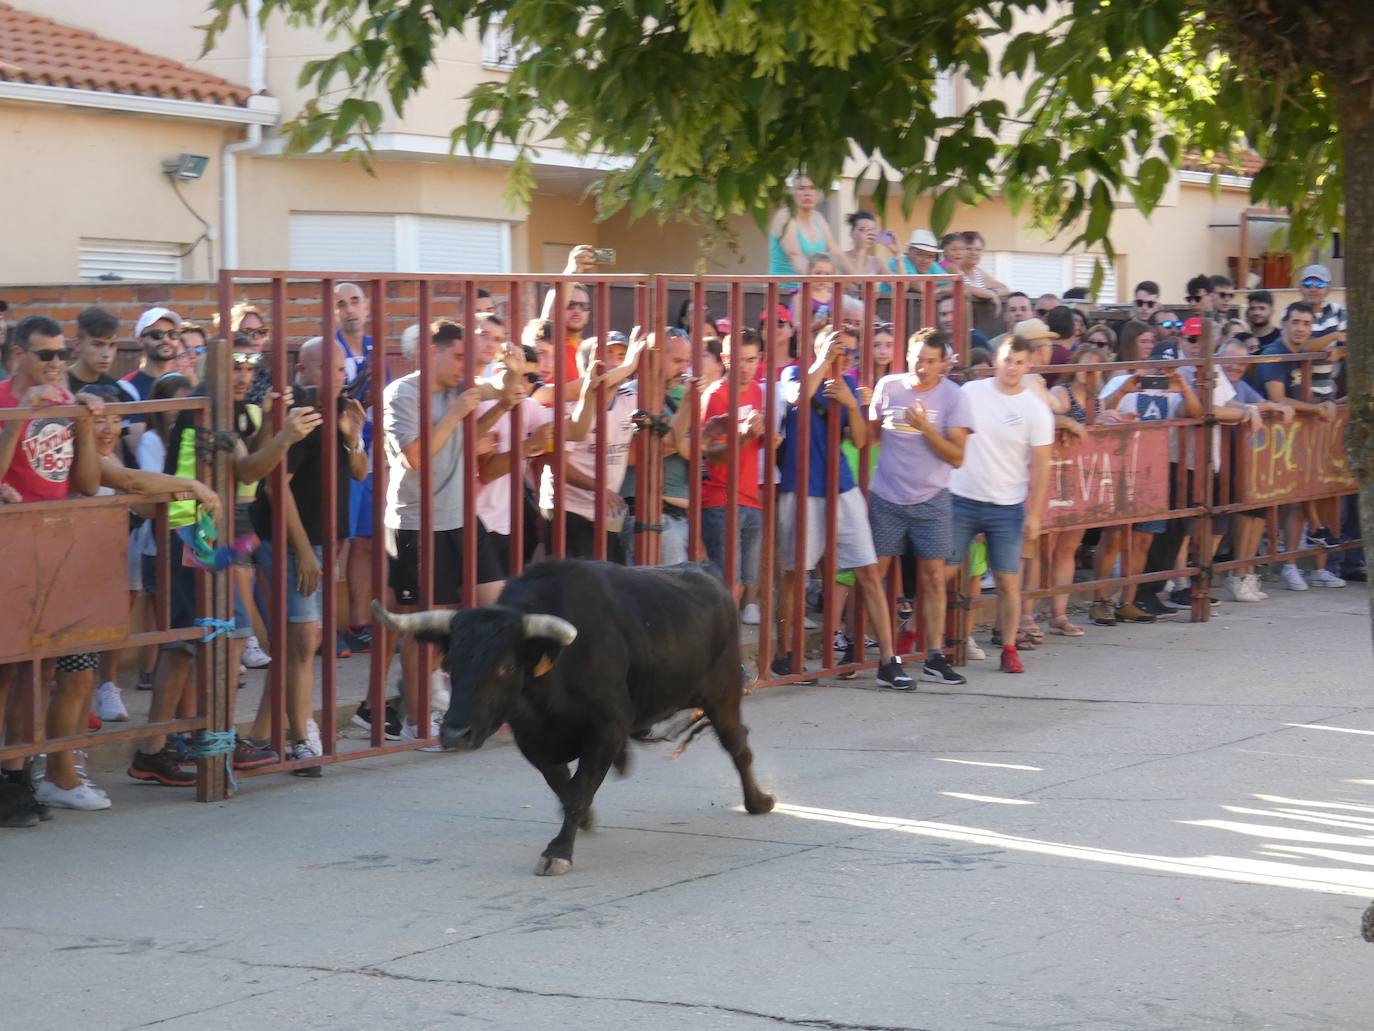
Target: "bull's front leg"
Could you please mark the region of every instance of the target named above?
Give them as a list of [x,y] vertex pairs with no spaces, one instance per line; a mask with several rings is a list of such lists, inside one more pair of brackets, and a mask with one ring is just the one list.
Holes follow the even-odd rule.
[[573,866],[573,850],[577,829],[590,819],[591,807],[595,795],[624,744],[620,738],[595,743],[579,758],[576,771],[560,793],[546,772],[545,777],[563,802],[564,816],[559,834],[549,842],[536,865],[535,875],[554,876],[567,873]]

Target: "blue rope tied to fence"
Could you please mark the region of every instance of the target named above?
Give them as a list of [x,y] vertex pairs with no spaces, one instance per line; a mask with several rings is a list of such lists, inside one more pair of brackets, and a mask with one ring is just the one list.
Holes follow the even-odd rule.
[[232,757],[235,750],[237,739],[236,731],[232,729],[222,732],[203,730],[185,737],[180,743],[182,754],[191,759],[212,758],[219,755],[224,755],[226,774],[231,791],[237,792],[237,783],[233,772]]
[[235,628],[234,622],[222,620],[211,617],[204,617],[194,620],[194,625],[198,627],[207,628],[207,633],[199,640],[203,643],[211,641],[218,636],[232,632]]

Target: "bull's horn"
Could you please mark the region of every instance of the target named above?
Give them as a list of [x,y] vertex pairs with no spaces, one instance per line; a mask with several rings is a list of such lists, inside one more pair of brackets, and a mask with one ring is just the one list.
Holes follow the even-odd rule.
[[375,617],[392,629],[402,633],[416,634],[425,632],[438,633],[447,633],[454,614],[452,610],[434,610],[412,613],[393,613],[384,608],[378,600],[374,599],[371,604],[371,609]]
[[559,641],[563,645],[569,645],[576,639],[578,631],[571,623],[559,617],[545,614],[526,614],[523,618],[523,626],[526,638],[544,637]]

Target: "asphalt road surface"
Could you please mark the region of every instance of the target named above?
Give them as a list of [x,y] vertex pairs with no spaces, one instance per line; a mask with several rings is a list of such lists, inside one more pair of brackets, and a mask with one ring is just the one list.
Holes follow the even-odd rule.
[[745,703],[761,784],[780,798],[773,815],[746,816],[732,765],[709,734],[674,761],[666,744],[638,749],[628,779],[608,781],[598,797],[599,830],[578,837],[575,870],[560,879],[531,876],[534,861],[555,830],[556,804],[540,778],[503,736],[475,754],[411,755],[330,768],[322,779],[258,778],[227,804],[197,805],[187,793],[129,782],[119,770],[94,771],[116,806],[99,814],[62,812],[37,830],[0,832],[5,881],[0,912],[1,1027],[17,1030],[90,1028],[609,1028],[1154,1029],[1374,1028],[1374,948],[1359,938],[1359,914],[1374,895],[1374,714],[1366,592],[1356,587],[1222,607],[1212,624],[1092,629],[1084,640],[1049,639],[1017,678],[974,663],[967,688],[880,692],[871,681],[763,691]]

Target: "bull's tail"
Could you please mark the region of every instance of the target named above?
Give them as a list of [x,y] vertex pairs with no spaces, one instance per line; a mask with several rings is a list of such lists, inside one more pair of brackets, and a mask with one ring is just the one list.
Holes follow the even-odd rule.
[[682,739],[678,747],[674,749],[668,758],[675,759],[681,756],[696,737],[712,727],[711,721],[702,710],[697,710],[695,717],[684,729],[681,734]]

